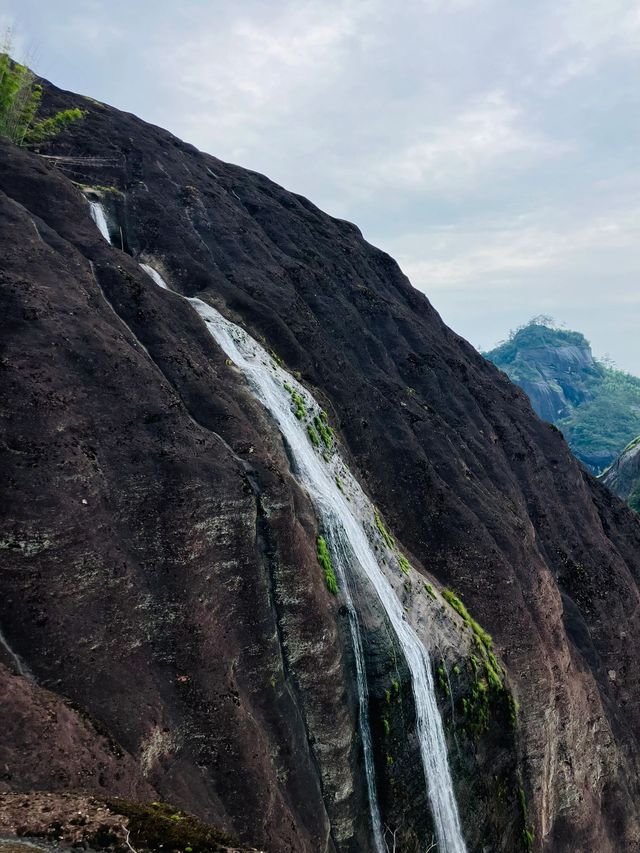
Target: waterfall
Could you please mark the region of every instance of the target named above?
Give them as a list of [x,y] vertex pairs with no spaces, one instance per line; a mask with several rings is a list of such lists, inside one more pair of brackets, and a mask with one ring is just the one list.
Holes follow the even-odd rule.
[[[349,575],[355,571],[365,578],[373,588],[395,633],[410,671],[416,712],[417,730],[428,792],[440,853],[466,853],[448,764],[445,737],[437,704],[430,660],[426,649],[406,619],[403,608],[376,555],[372,541],[378,518],[374,508],[335,450],[315,444],[310,438],[308,428],[323,417],[320,407],[306,389],[288,373],[250,336],[200,299],[192,298],[190,302],[207,325],[211,334],[230,359],[244,374],[252,390],[275,420],[290,450],[295,466],[295,475],[311,497],[328,541],[342,591],[348,606],[353,607],[349,590]],[[299,419],[292,404],[292,391],[302,399],[307,416]],[[386,557],[387,563],[394,561],[399,572],[397,560],[389,546]],[[354,647],[358,658],[359,631],[355,630]],[[376,789],[371,767],[370,791]],[[366,693],[361,691],[361,706],[366,700]],[[377,810],[377,804],[372,807],[372,820]],[[378,542],[379,553],[383,543]]]
[[[437,705],[430,661],[426,649],[406,619],[403,608],[376,555],[372,541],[378,524],[374,508],[334,448],[315,444],[310,438],[309,427],[323,417],[320,407],[306,389],[288,373],[246,332],[226,319],[214,308],[196,297],[188,300],[205,322],[212,336],[231,360],[244,374],[252,391],[274,418],[289,448],[295,467],[295,475],[311,497],[327,539],[342,594],[347,605],[356,662],[360,709],[360,721],[375,843],[378,850],[384,850],[376,795],[370,731],[367,712],[368,698],[360,629],[350,589],[350,574],[355,571],[365,578],[374,589],[400,644],[411,674],[421,755],[440,853],[466,853],[448,763],[443,726]],[[292,391],[303,401],[304,417],[296,417]],[[387,546],[387,564],[398,560]],[[379,552],[385,543],[377,541]]]
[[111,243],[107,222],[103,207],[99,202],[89,201],[91,215],[103,238],[109,243]]
[[[356,680],[359,704],[359,725],[363,748],[368,799],[372,829],[376,853],[385,853],[386,847],[384,842],[375,781],[375,772],[372,741],[368,712],[369,699],[364,654],[358,617],[349,586],[346,567],[350,558],[345,550],[343,539],[338,535],[339,525],[328,509],[323,518],[326,526],[325,533],[330,544],[334,567],[347,610],[349,627],[356,666]],[[154,282],[164,289],[169,289],[167,284],[157,271],[145,263],[140,265]],[[202,317],[203,311],[210,308],[205,303],[197,299],[188,299]],[[269,359],[263,350],[264,358]],[[205,322],[211,322],[205,317]]]
[[[407,568],[401,565],[392,540],[381,528],[377,512],[341,458],[332,440],[319,441],[317,426],[323,439],[325,435],[320,426],[325,415],[309,392],[241,328],[227,320],[215,309],[198,298],[188,298],[190,303],[206,324],[210,334],[244,376],[254,394],[275,420],[291,453],[295,476],[308,493],[314,505],[331,554],[341,596],[346,604],[356,665],[360,730],[362,738],[371,822],[376,853],[385,852],[376,788],[368,710],[368,693],[359,620],[352,596],[351,585],[356,576],[366,581],[374,591],[398,640],[410,672],[415,706],[417,731],[426,785],[440,853],[466,853],[448,762],[443,726],[437,705],[430,660],[427,650],[408,621],[393,585]],[[110,242],[104,212],[100,204],[91,202],[91,213],[103,236]],[[160,274],[144,263],[142,268],[158,286],[169,289]],[[300,406],[294,401],[294,393],[301,402]]]
[[140,266],[151,278],[157,285],[164,289],[169,289],[166,283],[159,273],[152,267],[141,262]]
[[5,637],[1,629],[0,630],[0,646],[4,649],[17,673],[23,677],[31,680],[35,680],[29,668],[23,660],[11,647]]

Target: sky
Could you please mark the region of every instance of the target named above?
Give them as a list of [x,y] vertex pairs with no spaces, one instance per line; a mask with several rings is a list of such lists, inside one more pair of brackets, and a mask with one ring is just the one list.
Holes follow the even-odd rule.
[[55,0],[0,0],[0,28],[13,27],[15,54],[26,54],[37,72],[62,87],[92,96],[161,126],[218,157],[264,173],[287,188],[304,195],[330,214],[355,222],[369,241],[393,255],[416,287],[425,292],[445,321],[479,349],[488,349],[534,315],[545,314],[587,335],[597,356],[610,356],[620,368],[640,374],[640,3],[629,0],[321,0]]

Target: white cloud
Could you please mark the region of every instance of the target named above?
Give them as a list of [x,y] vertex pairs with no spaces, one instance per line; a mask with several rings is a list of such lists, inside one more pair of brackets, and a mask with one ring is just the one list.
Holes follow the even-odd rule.
[[31,51],[26,42],[19,18],[15,15],[0,12],[0,44],[2,48],[9,47],[11,53],[14,58],[22,62],[31,62]]
[[98,0],[82,0],[75,4],[73,10],[68,14],[61,14],[56,18],[52,27],[52,34],[54,38],[67,40],[77,50],[90,51],[94,61],[97,56],[107,56],[113,45],[123,38],[125,31],[111,10]]
[[547,41],[544,47],[544,55],[551,67],[550,84],[560,86],[577,78],[596,73],[601,65],[622,56],[640,54],[640,4],[626,0],[571,0],[558,5],[547,21]]
[[555,20],[558,25],[559,35],[556,43],[551,45],[552,50],[562,49],[568,46],[577,46],[586,51],[595,51],[605,46],[610,50],[640,50],[640,6],[637,2],[628,0],[572,0],[558,5]]
[[[217,125],[227,134],[250,132],[263,124],[271,124],[281,114],[294,115],[297,102],[307,100],[317,88],[325,87],[340,74],[344,62],[348,60],[347,46],[367,36],[361,33],[363,16],[374,13],[378,4],[372,0],[353,2],[346,0],[320,3],[307,1],[276,4],[268,17],[248,14],[234,15],[221,30],[217,17],[209,22],[202,20],[198,28],[176,43],[173,32],[160,38],[165,58],[164,74],[167,85],[176,89],[189,104],[189,121],[195,123],[204,120],[212,132]],[[147,54],[158,53],[158,41],[147,46]]]
[[[541,281],[548,279],[550,270],[555,278],[565,270],[582,264],[590,249],[596,247],[600,256],[603,282],[611,278],[611,253],[627,251],[635,247],[640,226],[640,208],[628,211],[613,211],[581,220],[565,221],[553,210],[532,212],[511,223],[486,223],[476,229],[440,228],[401,237],[388,246],[414,285],[428,293],[436,290],[499,289],[516,287],[521,274],[539,270]],[[528,275],[525,280],[527,287],[530,280]]]
[[613,210],[597,215],[575,210],[570,218],[556,210],[538,210],[517,218],[515,222],[478,223],[476,228],[447,227],[404,236],[386,248],[391,250],[414,285],[425,292],[447,323],[481,349],[487,349],[506,336],[507,331],[537,314],[547,313],[586,333],[597,353],[609,352],[622,367],[640,372],[636,330],[640,319],[640,255],[637,250],[637,236],[640,229],[640,207],[633,210]]
[[511,103],[504,91],[491,91],[476,99],[472,104],[445,123],[422,131],[419,140],[412,141],[405,148],[387,153],[380,161],[370,164],[367,177],[373,187],[384,184],[412,192],[431,190],[453,190],[472,191],[476,183],[487,178],[489,173],[497,169],[503,172],[513,168],[521,168],[541,159],[558,156],[570,150],[566,143],[561,144],[545,137],[542,133],[526,126],[526,117],[521,108]]

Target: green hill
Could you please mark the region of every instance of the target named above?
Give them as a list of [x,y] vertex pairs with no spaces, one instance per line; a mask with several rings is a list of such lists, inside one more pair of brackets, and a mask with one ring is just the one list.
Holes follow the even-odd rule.
[[534,319],[511,334],[506,341],[484,355],[499,367],[528,394],[537,415],[561,428],[575,455],[597,475],[609,467],[630,442],[640,434],[640,379],[594,359],[589,342],[582,333],[555,328],[549,317]]

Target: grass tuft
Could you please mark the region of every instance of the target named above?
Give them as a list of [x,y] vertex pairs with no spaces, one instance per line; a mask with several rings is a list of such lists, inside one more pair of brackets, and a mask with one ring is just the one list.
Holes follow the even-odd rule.
[[404,555],[398,553],[397,557],[399,565],[404,574],[409,574],[411,567],[409,562]]
[[376,526],[383,540],[388,547],[392,549],[395,548],[395,540],[387,530],[384,525],[377,509],[374,509],[374,517]]
[[322,567],[324,572],[327,587],[332,594],[336,595],[338,591],[337,581],[330,554],[326,541],[321,535],[317,540],[317,555],[318,561]]
[[492,638],[471,616],[462,601],[450,590],[445,588],[442,592],[443,597],[450,605],[463,619],[472,630],[479,641],[487,651],[491,651],[493,644]]
[[328,450],[332,449],[334,441],[334,433],[331,427],[327,423],[327,417],[325,412],[321,412],[321,415],[314,416],[314,425],[317,432]]

